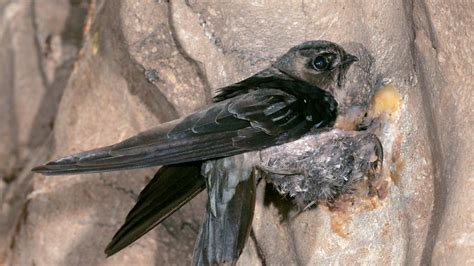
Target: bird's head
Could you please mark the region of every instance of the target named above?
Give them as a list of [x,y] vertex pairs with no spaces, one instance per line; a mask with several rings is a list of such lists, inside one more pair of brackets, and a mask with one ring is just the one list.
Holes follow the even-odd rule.
[[335,96],[336,100],[340,100],[337,96],[342,93],[340,89],[344,84],[346,74],[352,63],[358,61],[358,58],[348,53],[340,46],[332,42],[319,40],[317,41],[308,41],[292,48],[272,65],[285,74],[297,79],[302,80],[321,89],[328,91]]

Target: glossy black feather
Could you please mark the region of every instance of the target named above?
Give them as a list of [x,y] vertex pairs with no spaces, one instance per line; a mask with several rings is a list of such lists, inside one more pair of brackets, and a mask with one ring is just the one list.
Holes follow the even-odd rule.
[[[276,88],[265,88],[255,89],[226,100],[216,103],[203,110],[190,115],[182,119],[163,124],[156,128],[142,133],[117,144],[102,148],[69,156],[33,169],[34,171],[52,175],[57,174],[71,174],[87,172],[100,172],[124,169],[128,169],[205,160],[238,154],[248,151],[257,150],[289,141],[302,135],[315,125],[321,127],[329,125],[335,118],[337,105],[332,97],[327,93],[304,82],[293,81],[292,86],[293,94],[285,87],[277,89],[279,82],[269,83],[270,78],[263,78],[262,83]],[[311,97],[298,97],[299,92],[312,89],[313,93]],[[254,77],[251,81],[252,87],[258,85],[258,78]]]
[[205,181],[201,174],[201,162],[177,165],[163,166],[156,174],[139,195],[137,202],[126,218],[125,222],[115,235],[107,247],[105,253],[110,256],[131,244],[185,204],[205,188]]

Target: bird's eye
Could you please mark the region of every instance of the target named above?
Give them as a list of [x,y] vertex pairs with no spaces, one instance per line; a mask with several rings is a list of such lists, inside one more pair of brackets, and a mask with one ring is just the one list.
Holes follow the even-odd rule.
[[331,65],[329,61],[330,61],[328,57],[323,55],[317,55],[312,62],[312,65],[315,70],[320,71],[326,70],[329,69],[330,65]]

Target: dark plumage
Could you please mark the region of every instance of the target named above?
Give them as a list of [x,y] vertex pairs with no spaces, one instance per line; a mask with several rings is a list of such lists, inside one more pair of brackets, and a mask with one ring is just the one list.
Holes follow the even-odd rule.
[[[202,110],[181,119],[165,123],[117,144],[68,156],[37,167],[33,171],[49,175],[73,174],[110,171],[164,165],[140,195],[136,204],[127,217],[125,222],[106,249],[107,255],[111,255],[130,244],[155,226],[202,190],[206,181],[210,199],[206,214],[196,247],[194,259],[197,264],[221,263],[237,260],[247,238],[253,213],[255,178],[252,174],[252,163],[240,164],[235,162],[239,156],[232,157],[223,164],[221,160],[211,160],[254,151],[281,144],[297,139],[314,128],[327,128],[333,125],[337,115],[337,106],[347,70],[357,58],[347,53],[337,44],[325,41],[310,41],[294,47],[268,68],[238,83],[219,89],[213,104]],[[249,167],[237,171],[235,167]],[[210,159],[202,169],[202,163]],[[230,194],[220,195],[229,190]]]

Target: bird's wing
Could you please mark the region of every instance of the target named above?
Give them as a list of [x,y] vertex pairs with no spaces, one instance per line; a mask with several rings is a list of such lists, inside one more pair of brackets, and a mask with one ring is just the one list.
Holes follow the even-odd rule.
[[125,222],[115,235],[104,251],[109,257],[132,243],[149,231],[193,198],[205,188],[205,180],[201,175],[201,162],[176,165],[162,166],[154,177],[141,192],[135,205],[126,218]]
[[216,102],[222,101],[228,99],[235,97],[235,96],[247,93],[251,90],[262,87],[267,88],[282,88],[284,87],[289,90],[293,89],[294,84],[301,85],[302,83],[292,78],[273,67],[270,67],[258,73],[237,83],[221,88],[217,89],[216,94],[213,99]]
[[199,234],[195,246],[193,260],[193,265],[234,265],[242,252],[249,235],[254,212],[256,191],[256,180],[255,171],[243,159],[242,154],[237,156],[225,158],[209,162],[203,169],[203,173],[206,177],[206,181],[209,198],[206,210]]
[[[287,141],[291,137],[298,137],[307,132],[316,121],[307,121],[301,108],[306,103],[296,97],[279,89],[258,89],[212,105],[206,109],[188,116],[183,119],[163,124],[156,128],[137,135],[117,144],[68,156],[33,169],[33,171],[51,175],[109,171],[123,169],[139,168],[159,165],[176,164],[234,155],[248,151],[261,149]],[[319,105],[327,104],[323,98]]]

